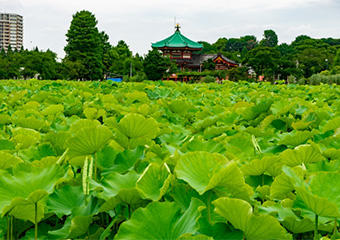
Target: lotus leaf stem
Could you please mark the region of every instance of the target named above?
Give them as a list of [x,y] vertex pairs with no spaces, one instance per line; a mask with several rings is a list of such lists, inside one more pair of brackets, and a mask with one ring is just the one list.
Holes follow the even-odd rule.
[[34,205],[35,209],[35,240],[39,239],[38,238],[38,221],[37,218],[38,220],[37,214],[38,216],[37,211],[37,201]]

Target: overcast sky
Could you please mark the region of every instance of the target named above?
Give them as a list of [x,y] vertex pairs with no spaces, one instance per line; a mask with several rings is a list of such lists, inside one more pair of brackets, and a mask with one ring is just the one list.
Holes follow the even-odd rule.
[[115,44],[120,40],[125,40],[134,53],[146,54],[151,47],[151,43],[164,39],[174,32],[174,17],[180,24],[182,33],[191,39],[197,41],[201,40],[212,43],[221,37],[231,38],[247,35],[255,35],[258,39],[262,39],[263,31],[267,29],[273,29],[278,35],[279,41],[289,43],[294,40],[296,36],[303,34],[316,38],[329,37],[340,38],[340,0],[214,0],[210,1],[206,0],[0,0],[0,12],[8,12],[21,14],[24,18],[24,47],[30,49],[36,46],[45,50],[49,48],[58,53],[58,57],[64,57],[63,49],[66,44],[65,35],[69,27],[73,14],[80,10],[88,10],[96,15],[99,30],[104,31],[109,35],[111,44]]

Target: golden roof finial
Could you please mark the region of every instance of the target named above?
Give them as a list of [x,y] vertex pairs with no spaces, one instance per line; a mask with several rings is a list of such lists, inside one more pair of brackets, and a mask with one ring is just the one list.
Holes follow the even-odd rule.
[[176,31],[179,31],[181,27],[180,28],[180,24],[177,23],[175,26]]

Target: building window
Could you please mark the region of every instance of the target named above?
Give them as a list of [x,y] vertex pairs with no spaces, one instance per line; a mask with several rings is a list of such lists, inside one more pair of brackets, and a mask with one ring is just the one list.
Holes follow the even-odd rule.
[[179,51],[176,51],[172,52],[172,58],[182,58],[182,53]]

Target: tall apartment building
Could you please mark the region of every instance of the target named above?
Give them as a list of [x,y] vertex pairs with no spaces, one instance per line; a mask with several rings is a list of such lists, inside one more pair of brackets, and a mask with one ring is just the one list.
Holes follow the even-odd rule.
[[4,48],[7,51],[9,44],[13,50],[15,48],[19,50],[23,45],[23,17],[17,14],[1,13],[0,14],[0,49]]

